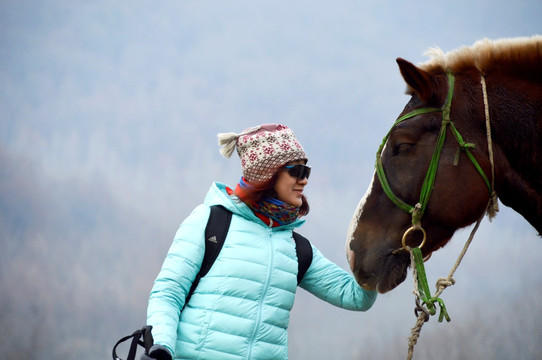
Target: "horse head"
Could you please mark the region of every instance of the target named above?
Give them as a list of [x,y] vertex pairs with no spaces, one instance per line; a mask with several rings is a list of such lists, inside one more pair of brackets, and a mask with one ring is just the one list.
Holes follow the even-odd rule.
[[376,170],[371,183],[353,216],[347,238],[346,250],[350,266],[359,284],[368,289],[376,289],[382,293],[391,290],[405,279],[410,260],[409,248],[419,246],[426,258],[449,241],[456,230],[471,224],[482,217],[486,209],[490,215],[497,198],[520,214],[542,235],[542,54],[542,36],[537,36],[491,41],[487,39],[445,54],[438,49],[431,50],[432,60],[418,67],[400,58],[397,61],[411,98],[387,135],[377,153]]
[[[359,284],[367,289],[377,289],[382,294],[394,288],[405,279],[411,256],[405,247],[420,246],[425,257],[446,244],[457,229],[472,224],[484,213],[491,194],[491,172],[484,119],[484,107],[478,74],[464,74],[457,78],[445,71],[428,72],[399,57],[397,62],[411,98],[396,122],[384,140],[377,154],[376,170],[370,186],[361,201],[352,219],[347,240],[347,255],[350,266]],[[477,75],[478,82],[471,81]]]

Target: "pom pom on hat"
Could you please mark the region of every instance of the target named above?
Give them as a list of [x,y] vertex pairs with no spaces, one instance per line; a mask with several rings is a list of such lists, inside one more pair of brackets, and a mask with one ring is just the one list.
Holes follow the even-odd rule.
[[220,133],[217,135],[218,139],[218,143],[221,147],[220,151],[222,155],[226,158],[230,158],[235,148],[239,135],[233,132],[229,132],[231,133]]
[[307,160],[304,150],[291,129],[284,125],[276,124],[265,124],[249,128],[238,134],[232,132],[218,134],[218,144],[223,147],[219,150],[226,158],[230,158],[235,148],[236,148],[241,161],[243,175],[248,182],[264,182],[270,179],[280,167],[291,161],[302,160]]

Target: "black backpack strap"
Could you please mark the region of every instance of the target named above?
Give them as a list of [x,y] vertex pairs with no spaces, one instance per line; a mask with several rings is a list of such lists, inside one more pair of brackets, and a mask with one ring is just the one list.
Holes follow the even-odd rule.
[[300,283],[311,264],[313,256],[313,252],[312,247],[308,239],[307,239],[298,233],[294,231],[293,236],[296,246],[296,252],[298,260],[298,268],[297,283]]
[[218,256],[223,245],[228,232],[232,216],[232,212],[220,205],[212,205],[210,215],[205,230],[205,251],[203,261],[199,272],[196,277],[186,298],[185,303],[186,307],[201,278],[207,274]]
[[[119,344],[131,338],[132,338],[129,351],[128,356],[125,360],[135,360],[138,345],[145,347],[145,354],[148,355],[150,349],[153,345],[153,339],[151,331],[153,326],[147,325],[141,329],[137,330],[131,335],[126,336],[122,338],[117,342],[113,348],[112,354],[113,360],[120,360],[116,352],[116,349]],[[142,336],[143,341],[139,340]]]

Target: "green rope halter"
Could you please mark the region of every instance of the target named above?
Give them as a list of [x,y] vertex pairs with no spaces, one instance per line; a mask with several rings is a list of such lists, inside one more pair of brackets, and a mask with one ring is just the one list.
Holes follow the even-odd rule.
[[[395,122],[393,126],[384,138],[376,154],[376,172],[384,192],[395,205],[406,212],[412,214],[412,223],[415,227],[419,225],[428,203],[434,186],[441,153],[443,148],[448,127],[449,126],[459,145],[458,152],[454,160],[454,166],[458,164],[460,152],[464,151],[484,180],[491,195],[492,191],[491,184],[481,167],[469,149],[476,146],[471,143],[466,143],[461,135],[457,130],[454,124],[450,119],[451,104],[454,90],[455,77],[452,73],[448,73],[448,84],[449,88],[445,102],[441,108],[435,108],[431,107],[416,109],[398,118]],[[419,203],[414,206],[408,204],[394,194],[386,177],[382,162],[382,152],[385,145],[392,130],[398,123],[421,114],[433,113],[434,112],[442,112],[442,121],[436,144],[421,190]]]

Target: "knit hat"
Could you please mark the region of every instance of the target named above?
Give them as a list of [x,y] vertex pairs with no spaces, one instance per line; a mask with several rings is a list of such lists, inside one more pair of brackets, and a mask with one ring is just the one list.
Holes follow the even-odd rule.
[[243,175],[246,181],[256,183],[264,182],[270,179],[274,175],[278,168],[292,161],[299,160],[307,160],[304,150],[291,129],[284,125],[276,124],[266,124],[246,129],[239,134],[233,133],[222,133],[218,134],[218,144],[223,147],[219,150],[226,158],[230,158],[235,148],[236,148],[241,161]]

